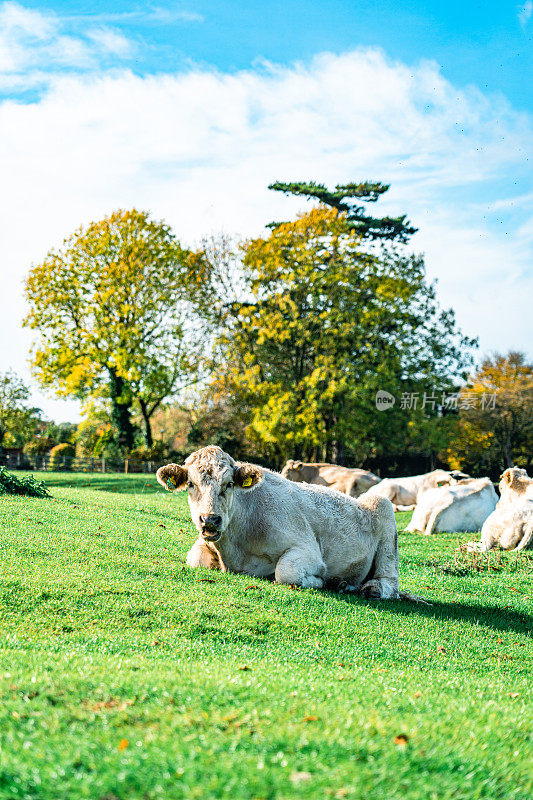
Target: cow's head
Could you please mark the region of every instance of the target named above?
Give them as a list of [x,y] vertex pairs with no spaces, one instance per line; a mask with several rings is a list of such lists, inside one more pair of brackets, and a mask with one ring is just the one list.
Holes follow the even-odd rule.
[[294,482],[302,482],[303,480],[302,474],[303,462],[301,461],[289,459],[286,463],[281,473],[282,476]]
[[192,453],[185,461],[183,467],[172,463],[157,470],[157,481],[170,491],[174,491],[186,488],[192,520],[203,538],[209,542],[218,542],[227,528],[232,517],[236,493],[250,491],[263,480],[263,473],[260,467],[246,463],[237,463],[218,446],[208,446]]
[[448,471],[442,470],[436,470],[434,471],[436,482],[436,486],[439,487],[453,485],[460,483],[462,481],[470,478],[471,477],[467,474],[457,470]]
[[514,467],[505,470],[500,477],[499,489],[502,497],[504,497],[509,494],[516,494],[520,495],[526,493],[528,486],[531,482],[525,469]]

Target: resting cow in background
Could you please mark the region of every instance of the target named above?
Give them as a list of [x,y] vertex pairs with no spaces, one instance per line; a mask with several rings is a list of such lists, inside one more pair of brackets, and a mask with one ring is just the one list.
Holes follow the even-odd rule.
[[498,503],[498,508],[510,503],[517,504],[528,500],[533,502],[533,480],[527,474],[526,470],[514,467],[506,469],[500,477],[499,489],[500,491],[500,499]]
[[369,471],[355,468],[350,468],[324,463],[307,463],[300,461],[288,460],[281,472],[282,476],[293,482],[325,486],[356,498],[373,486],[380,482],[380,478]]
[[378,484],[370,488],[366,493],[370,496],[378,496],[385,497],[391,501],[396,510],[410,510],[415,507],[419,493],[431,488],[454,484],[459,480],[469,478],[466,474],[456,471],[446,471],[439,468],[431,472],[415,476],[396,478],[385,478]]
[[496,547],[506,550],[518,550],[533,549],[533,480],[529,478],[525,470],[517,468],[509,468],[502,474],[499,486],[501,496],[496,508],[486,520],[481,530],[481,538],[479,542],[470,542],[466,545],[468,550],[481,552],[488,551]]
[[490,478],[482,478],[476,479],[470,478],[459,481],[454,485],[438,487],[419,493],[417,504],[410,522],[406,530],[412,532],[418,531],[428,535],[439,532],[478,531],[495,508],[498,498]]
[[280,475],[252,464],[235,462],[232,457],[216,446],[209,446],[192,453],[182,466],[171,464],[160,468],[157,473],[158,482],[172,491],[187,488],[191,517],[200,535],[186,557],[188,566],[213,568],[260,577],[274,576],[279,583],[320,588],[330,579],[348,591],[356,591],[367,597],[379,599],[416,598],[399,592],[399,567],[396,526],[391,503],[383,498],[369,498],[363,503],[324,487],[290,482]]

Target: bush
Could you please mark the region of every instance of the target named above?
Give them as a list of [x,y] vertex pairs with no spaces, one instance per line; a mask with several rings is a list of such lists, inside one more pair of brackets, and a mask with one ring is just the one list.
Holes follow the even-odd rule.
[[32,477],[17,477],[8,472],[6,468],[2,466],[0,468],[0,495],[4,494],[23,495],[33,497],[41,497],[50,496],[45,483]]
[[64,468],[70,468],[73,459],[75,455],[75,449],[73,445],[66,443],[61,443],[52,448],[50,455],[49,470],[56,470]]
[[23,449],[25,454],[31,457],[39,456],[43,456],[51,450],[56,445],[56,440],[46,436],[41,435],[37,435],[32,439],[25,443]]

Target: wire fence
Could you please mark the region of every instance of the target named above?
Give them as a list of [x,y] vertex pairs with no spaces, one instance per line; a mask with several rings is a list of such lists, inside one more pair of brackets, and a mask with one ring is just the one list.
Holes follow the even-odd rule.
[[127,474],[154,473],[160,465],[158,462],[135,459],[86,458],[76,457],[52,457],[48,454],[29,456],[17,453],[18,454],[0,454],[0,466],[4,466],[11,470],[51,471],[81,472],[122,473]]

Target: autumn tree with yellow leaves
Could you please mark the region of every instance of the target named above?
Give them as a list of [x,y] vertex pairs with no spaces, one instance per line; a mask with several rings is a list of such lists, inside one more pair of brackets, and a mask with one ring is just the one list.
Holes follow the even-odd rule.
[[448,461],[452,467],[469,469],[475,472],[495,472],[516,465],[524,467],[530,472],[533,462],[533,366],[524,353],[512,351],[505,355],[497,354],[485,358],[478,369],[470,378],[460,393],[459,416],[457,431],[446,451]]
[[82,398],[105,396],[111,401],[113,422],[117,430],[120,445],[128,450],[133,445],[134,431],[131,416],[135,408],[143,419],[146,444],[152,445],[151,418],[162,402],[190,380],[198,363],[188,306],[190,296],[202,281],[202,257],[181,247],[167,224],[150,219],[147,212],[119,210],[104,219],[79,229],[63,243],[63,247],[49,252],[42,263],[32,267],[26,283],[26,295],[30,310],[24,324],[37,331],[38,337],[32,351],[32,368],[41,385],[55,389],[59,395]]

